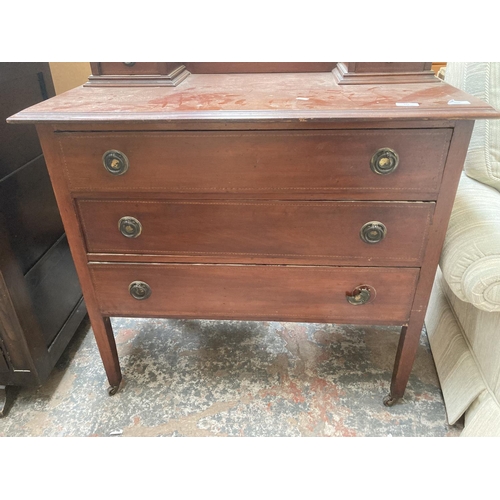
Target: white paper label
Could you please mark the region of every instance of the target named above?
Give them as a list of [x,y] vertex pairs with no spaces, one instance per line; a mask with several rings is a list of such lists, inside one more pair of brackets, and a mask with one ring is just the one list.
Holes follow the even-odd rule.
[[449,102],[448,100],[448,105],[467,105],[471,104],[470,102],[465,100],[466,101],[459,101],[452,99]]
[[396,103],[396,106],[401,106],[408,107],[419,106],[419,103],[410,102],[406,103],[400,102],[402,103]]

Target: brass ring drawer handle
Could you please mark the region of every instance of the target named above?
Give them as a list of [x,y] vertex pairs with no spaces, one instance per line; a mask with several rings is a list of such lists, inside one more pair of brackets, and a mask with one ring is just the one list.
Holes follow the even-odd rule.
[[363,225],[360,231],[360,238],[366,243],[373,244],[378,243],[384,239],[387,234],[387,230],[386,226],[382,223],[378,221],[370,221]]
[[353,305],[363,305],[374,300],[376,293],[375,289],[369,285],[360,285],[351,292],[346,292],[346,298],[349,303]]
[[146,283],[142,281],[133,281],[129,286],[129,292],[132,297],[137,300],[144,300],[151,296],[152,292],[150,286]]
[[128,67],[132,67],[137,63],[133,62],[123,62],[124,65]]
[[381,175],[387,175],[395,171],[399,164],[399,155],[393,149],[387,148],[381,148],[372,156],[370,164],[371,170],[375,173]]
[[140,221],[133,217],[125,216],[120,219],[118,223],[118,227],[122,235],[128,238],[137,238],[141,234],[142,230],[142,225]]
[[108,172],[114,175],[122,175],[126,173],[129,167],[129,160],[125,154],[117,150],[109,150],[104,153],[102,158],[103,164]]

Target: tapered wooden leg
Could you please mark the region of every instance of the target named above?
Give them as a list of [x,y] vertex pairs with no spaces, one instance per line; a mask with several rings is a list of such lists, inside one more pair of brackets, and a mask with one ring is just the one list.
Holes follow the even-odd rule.
[[93,330],[100,354],[105,370],[110,386],[107,392],[111,395],[116,394],[119,388],[122,378],[118,355],[110,318],[101,316],[94,320],[90,317]]
[[384,400],[385,406],[392,406],[403,396],[415,358],[418,347],[426,311],[448,224],[456,192],[462,171],[474,123],[465,120],[456,123],[448,152],[445,169],[441,181],[442,188],[437,200],[432,222],[429,232],[429,237],[411,310],[408,326],[402,328],[401,335],[398,347],[391,384],[390,394]]
[[385,397],[383,402],[385,406],[393,406],[403,397],[409,378],[413,365],[419,344],[423,322],[416,320],[402,327],[396,356],[389,395]]
[[53,127],[49,125],[37,127],[37,129],[54,191],[73,259],[75,264],[91,324],[110,386],[109,393],[113,394],[117,392],[122,378],[115,341],[109,317],[102,316],[88,266],[85,238],[82,232],[77,212],[76,203],[72,196],[64,174],[65,169],[60,154],[58,142],[55,138]]
[[4,416],[4,412],[6,405],[7,397],[6,390],[6,386],[0,385],[0,418]]

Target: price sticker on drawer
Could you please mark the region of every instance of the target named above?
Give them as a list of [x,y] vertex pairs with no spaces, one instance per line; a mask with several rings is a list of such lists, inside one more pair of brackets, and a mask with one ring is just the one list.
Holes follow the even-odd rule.
[[396,106],[407,107],[418,107],[419,105],[419,103],[411,102],[398,102],[397,101]]

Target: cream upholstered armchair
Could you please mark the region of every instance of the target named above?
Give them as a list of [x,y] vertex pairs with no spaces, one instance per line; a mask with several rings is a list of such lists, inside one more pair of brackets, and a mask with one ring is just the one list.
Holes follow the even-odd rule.
[[[444,397],[449,423],[453,424],[465,413],[465,425],[461,436],[500,436],[500,120],[480,120],[476,122],[450,221],[426,317],[426,323],[429,339]],[[452,85],[481,98],[500,110],[500,63],[448,63],[445,80]]]

